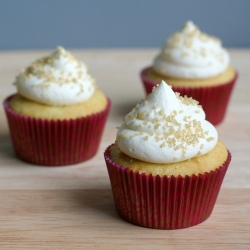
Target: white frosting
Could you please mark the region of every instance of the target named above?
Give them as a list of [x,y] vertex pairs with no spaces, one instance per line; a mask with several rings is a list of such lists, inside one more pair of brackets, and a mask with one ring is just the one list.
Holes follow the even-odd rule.
[[187,79],[195,79],[213,77],[223,72],[227,69],[230,60],[228,52],[223,48],[220,40],[201,32],[191,21],[188,21],[181,31],[170,36],[166,41],[159,55],[154,59],[153,69],[158,73],[164,76],[169,76]]
[[16,79],[15,83],[19,94],[26,98],[43,104],[52,105],[72,105],[86,101],[92,96],[95,90],[94,81],[87,72],[87,68],[83,63],[72,56],[72,54],[61,47],[58,47],[56,51],[49,56],[39,59],[24,70],[21,73]]
[[218,135],[216,130],[212,124],[205,120],[205,114],[198,102],[190,98],[184,97],[180,97],[178,93],[174,93],[172,89],[163,81],[162,81],[149,96],[136,106],[125,118],[122,126],[118,129],[116,142],[121,151],[133,158],[152,163],[170,163],[183,161],[197,156],[204,155],[214,148],[218,140]]

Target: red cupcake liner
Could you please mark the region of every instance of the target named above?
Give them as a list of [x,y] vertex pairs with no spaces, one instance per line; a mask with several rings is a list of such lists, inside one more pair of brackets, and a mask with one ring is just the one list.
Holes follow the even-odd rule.
[[12,142],[17,156],[27,162],[39,165],[52,166],[61,166],[74,164],[88,160],[96,154],[107,118],[111,107],[111,103],[108,99],[108,104],[104,111],[86,117],[66,120],[50,120],[33,118],[18,114],[10,108],[8,104],[13,95],[4,100],[4,106],[9,126]]
[[224,177],[231,160],[231,155],[228,150],[228,157],[224,164],[214,171],[208,173],[183,177],[179,176],[178,177],[156,176],[142,174],[133,171],[113,162],[109,152],[111,145],[106,150],[104,155],[110,179],[115,205],[118,213],[122,218],[131,223],[144,227],[159,229],[177,229],[189,227],[196,225],[206,220],[211,215]]
[[[214,125],[216,125],[222,122],[225,116],[228,105],[230,99],[231,93],[235,84],[238,74],[236,74],[234,78],[230,81],[224,84],[219,85],[215,86],[203,87],[172,87],[174,92],[179,92],[181,96],[187,95],[185,96],[191,97],[199,102],[203,109],[206,114],[206,120],[207,120]],[[160,83],[147,78],[146,73],[151,67],[147,67],[141,71],[141,79],[144,85],[145,90],[147,94],[151,93],[153,87]]]

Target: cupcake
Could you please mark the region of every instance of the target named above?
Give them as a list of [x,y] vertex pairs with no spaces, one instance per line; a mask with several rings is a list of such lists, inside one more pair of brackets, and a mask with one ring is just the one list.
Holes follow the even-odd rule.
[[97,151],[111,104],[109,100],[96,85],[94,80],[88,73],[87,69],[84,63],[75,58],[72,54],[59,46],[54,53],[38,60],[22,71],[13,84],[17,87],[17,93],[5,99],[4,105],[9,125],[10,133],[16,154],[23,160],[34,164],[50,166],[59,166],[73,164],[85,161],[94,156]]
[[211,214],[214,206],[225,174],[231,159],[231,155],[224,144],[219,140],[215,127],[205,119],[205,114],[201,106],[194,99],[181,96],[173,91],[163,80],[147,98],[142,100],[125,118],[123,124],[118,129],[116,142],[107,148],[104,155],[109,175],[116,208],[120,216],[129,222],[144,227],[160,229],[174,229],[190,227],[205,221]]
[[184,26],[182,30],[170,36],[166,41],[159,55],[155,58],[152,66],[146,68],[141,71],[141,78],[147,94],[151,92],[153,87],[158,84],[163,80],[172,86],[175,92],[179,92],[181,96],[185,95],[193,98],[201,104],[206,114],[206,118],[214,125],[219,124],[224,118],[232,90],[238,74],[230,64],[230,58],[228,52],[223,48],[220,40],[201,32],[190,20]]

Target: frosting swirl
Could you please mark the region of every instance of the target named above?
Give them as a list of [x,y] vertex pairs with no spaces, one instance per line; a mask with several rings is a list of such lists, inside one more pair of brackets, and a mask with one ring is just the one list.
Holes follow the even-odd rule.
[[159,55],[155,59],[153,65],[153,69],[158,73],[165,76],[175,77],[187,79],[195,79],[213,77],[225,71],[229,64],[230,59],[227,51],[223,48],[220,40],[201,32],[198,27],[194,25],[191,21],[188,21],[181,31],[170,36],[166,41]]
[[121,127],[118,129],[116,142],[121,151],[133,158],[152,163],[170,163],[183,161],[197,156],[204,155],[214,148],[218,140],[218,135],[216,130],[212,124],[205,120],[205,114],[198,102],[190,98],[180,96],[179,93],[174,93],[171,88],[163,80],[147,98],[142,100],[129,114],[127,114]]
[[31,65],[22,71],[14,83],[17,88],[19,94],[26,98],[43,104],[52,105],[72,105],[86,101],[92,96],[95,90],[94,81],[88,73],[85,64],[75,58],[72,54],[61,47],[57,47],[56,51],[50,55],[40,59],[31,64]]

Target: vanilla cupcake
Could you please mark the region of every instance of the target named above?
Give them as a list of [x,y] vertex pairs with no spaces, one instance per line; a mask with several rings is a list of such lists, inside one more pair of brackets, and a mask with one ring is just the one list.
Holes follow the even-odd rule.
[[220,40],[201,32],[190,20],[184,26],[182,30],[170,36],[166,41],[159,55],[155,58],[152,66],[146,68],[141,71],[141,78],[144,84],[145,89],[147,93],[151,92],[152,88],[163,80],[172,86],[174,91],[179,92],[182,96],[186,95],[195,99],[201,104],[206,114],[207,120],[214,125],[219,124],[224,118],[232,90],[237,77],[237,73],[234,68],[230,65],[230,58],[228,52],[223,48]]
[[183,97],[174,91],[163,81],[149,96],[140,103],[125,117],[124,122],[118,129],[116,142],[107,148],[104,154],[112,188],[116,208],[121,217],[130,222],[145,227],[163,229],[175,229],[193,226],[202,222],[208,218],[212,212],[215,203],[225,174],[231,159],[231,155],[222,142],[218,140],[218,135],[214,126],[205,119],[205,114],[198,102],[191,98]]
[[103,130],[110,108],[110,101],[97,87],[94,80],[89,74],[85,64],[80,61],[62,47],[58,47],[56,51],[50,55],[36,61],[21,72],[14,83],[18,93],[9,97],[4,101],[4,105],[8,120],[12,140],[17,156],[26,161],[34,164],[50,166],[58,166],[78,163],[86,160],[94,156],[98,148]]

